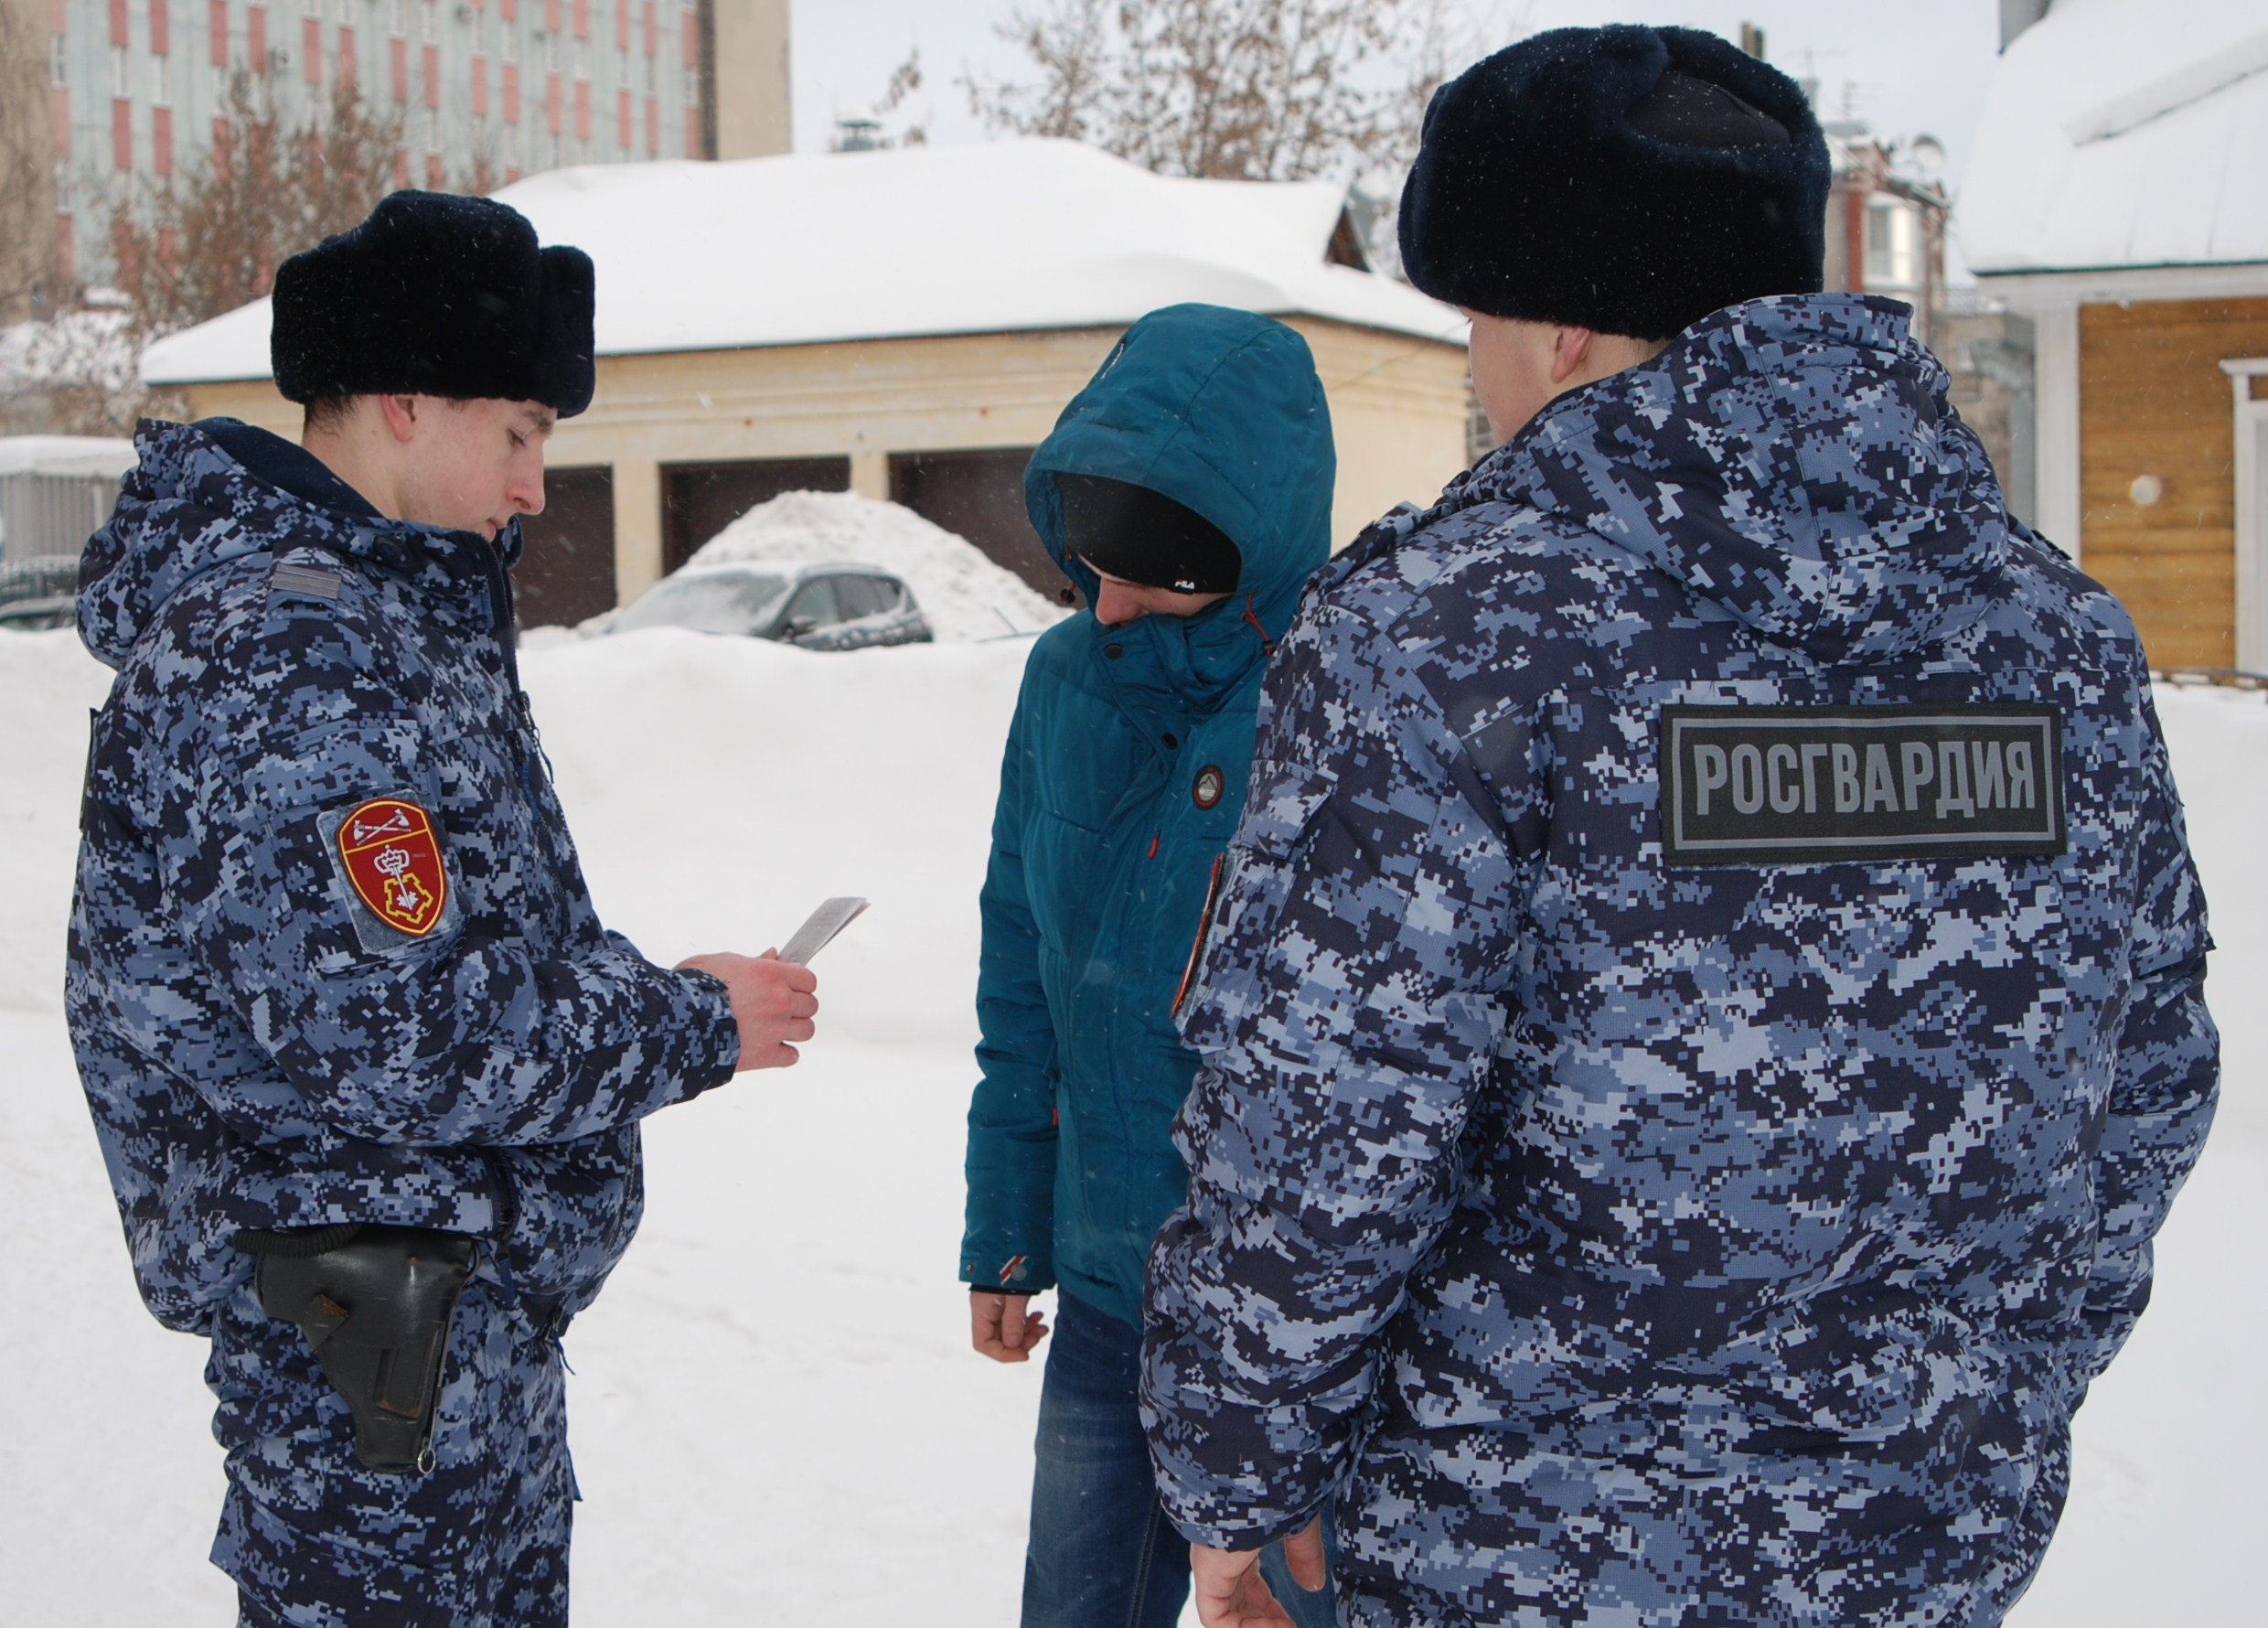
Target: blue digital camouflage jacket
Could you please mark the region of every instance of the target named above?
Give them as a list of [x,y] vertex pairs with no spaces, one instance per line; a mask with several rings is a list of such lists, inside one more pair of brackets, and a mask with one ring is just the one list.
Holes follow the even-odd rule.
[[1150,1256],[1144,1398],[1168,1511],[1190,1537],[1244,1548],[1297,1526],[1335,1486],[1355,1623],[1871,1624],[1994,1623],[2035,1569],[2062,1502],[2070,1415],[2146,1300],[2152,1237],[2206,1136],[2218,1080],[2217,1040],[2201,998],[2208,930],[2137,637],[2114,600],[2008,514],[1984,452],[1948,403],[1946,376],[1891,302],[1829,295],[1768,299],[1715,313],[1652,362],[1563,397],[1422,513],[1398,510],[1318,574],[1268,677],[1246,809],[1182,1032],[1205,1063],[1176,1129],[1193,1186]]
[[519,543],[383,519],[307,454],[265,433],[223,419],[188,426],[145,423],[115,515],[89,543],[80,573],[80,632],[117,677],[93,724],[65,990],[70,1034],[144,1301],[170,1327],[199,1331],[251,1266],[229,1242],[235,1230],[375,1221],[443,1227],[495,1240],[487,1269],[530,1295],[586,1304],[629,1241],[642,1207],[637,1119],[729,1077],[739,1043],[721,983],[652,965],[597,921],[518,684],[506,572]]

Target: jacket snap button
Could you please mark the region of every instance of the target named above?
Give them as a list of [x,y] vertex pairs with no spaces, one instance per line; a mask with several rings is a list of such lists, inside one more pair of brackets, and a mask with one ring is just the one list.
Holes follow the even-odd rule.
[[1167,733],[1162,735],[1163,744],[1169,749],[1177,749],[1179,743],[1176,735],[1171,733]]
[[1122,656],[1122,647],[1115,642],[1103,648],[1106,658],[1116,660]]

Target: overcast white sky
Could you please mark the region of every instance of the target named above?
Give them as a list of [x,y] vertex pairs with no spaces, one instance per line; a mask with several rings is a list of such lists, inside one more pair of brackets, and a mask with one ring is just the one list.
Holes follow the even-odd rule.
[[[1998,5],[1989,0],[1456,0],[1482,54],[1540,27],[1630,21],[1695,26],[1734,37],[1744,20],[1764,27],[1770,59],[1796,76],[1819,79],[1823,115],[1837,116],[1848,106],[1886,137],[1938,136],[1948,151],[1947,179],[1957,186],[1997,51]],[[955,80],[972,71],[982,77],[1013,77],[1024,67],[1019,53],[998,38],[994,27],[1014,11],[1017,0],[794,0],[792,27],[797,150],[824,151],[837,114],[872,104],[894,67],[918,46],[927,82],[905,111],[927,122],[932,141],[954,143],[984,139]]]

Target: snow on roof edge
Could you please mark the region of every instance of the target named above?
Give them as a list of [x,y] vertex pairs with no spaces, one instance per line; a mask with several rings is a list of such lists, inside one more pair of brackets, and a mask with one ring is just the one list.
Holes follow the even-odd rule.
[[[836,335],[753,341],[703,348],[600,348],[599,358],[712,354],[727,351],[786,349],[808,346],[1054,333],[1126,327],[1139,317],[1109,316],[1092,319],[1054,321],[1026,327],[948,328]],[[1341,314],[1318,312],[1291,303],[1274,308],[1250,308],[1251,314],[1280,321],[1297,317],[1397,334],[1418,340],[1462,348],[1465,341],[1459,332],[1466,319],[1450,311],[1439,333],[1387,326]],[[151,357],[174,336],[169,335],[145,348],[141,378],[148,385],[254,383],[273,379],[273,370],[161,374],[151,370]]]
[[131,438],[35,434],[0,437],[0,475],[48,475],[67,477],[120,477],[135,465],[138,455]]
[[2040,276],[2103,276],[2126,273],[2139,274],[2268,267],[2268,256],[2227,260],[2191,260],[2063,264],[2008,264],[1987,270],[1972,268],[1980,284],[1999,280]]
[[[596,347],[601,356],[658,355],[1122,326],[1163,305],[1203,299],[1278,316],[1302,316],[1446,344],[1460,343],[1460,317],[1392,277],[1328,262],[1329,240],[1345,209],[1345,192],[1329,183],[1222,182],[1159,176],[1095,149],[1063,141],[1025,141],[867,155],[791,155],[727,162],[574,166],[526,178],[497,195],[528,213],[546,240],[592,245],[603,288],[626,291],[611,307],[603,292]],[[267,306],[260,301],[153,343],[141,361],[148,383],[173,385],[266,379]],[[909,248],[919,251],[919,275],[905,273]]]
[[2076,147],[2114,138],[2209,97],[2268,69],[2268,29],[2219,52],[2198,59],[2085,111],[2067,122],[2062,133]]

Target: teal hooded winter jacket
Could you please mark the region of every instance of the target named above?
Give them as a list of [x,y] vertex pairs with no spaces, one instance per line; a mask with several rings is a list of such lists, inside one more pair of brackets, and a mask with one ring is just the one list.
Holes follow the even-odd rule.
[[1119,1321],[1139,1326],[1144,1257],[1161,1222],[1184,1197],[1186,1173],[1169,1134],[1197,1066],[1173,1029],[1172,1004],[1191,959],[1213,872],[1241,812],[1268,641],[1284,632],[1306,578],[1327,559],[1335,461],[1326,402],[1306,343],[1287,326],[1246,313],[1188,304],[1154,312],[1133,326],[1036,452],[1025,477],[1028,510],[1049,552],[1093,601],[1096,575],[1064,549],[1056,474],[1103,476],[1160,490],[1216,524],[1240,549],[1242,578],[1229,599],[1187,619],[1154,615],[1109,627],[1086,611],[1046,632],[1031,653],[1007,746],[986,887],[978,999],[982,1076],[970,1109],[963,1280],[1026,1293],[1055,1285]]

